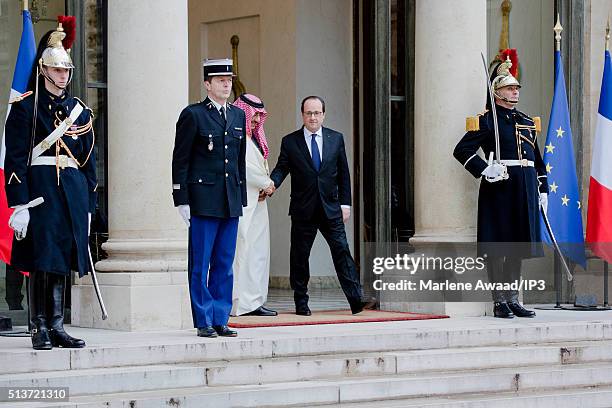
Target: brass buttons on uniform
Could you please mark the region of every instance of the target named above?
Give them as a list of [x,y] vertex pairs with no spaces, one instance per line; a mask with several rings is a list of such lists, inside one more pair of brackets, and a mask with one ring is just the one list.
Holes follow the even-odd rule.
[[199,179],[198,182],[201,183],[202,183],[202,179]]
[[228,149],[228,145],[225,145],[225,149]]
[[228,173],[225,173],[225,177],[227,178],[228,177]]
[[225,163],[227,164],[228,163],[228,159],[225,159]]

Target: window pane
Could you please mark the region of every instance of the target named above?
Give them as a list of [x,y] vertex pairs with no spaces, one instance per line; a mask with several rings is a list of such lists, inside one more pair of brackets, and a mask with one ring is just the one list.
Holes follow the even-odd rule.
[[104,47],[103,2],[102,0],[85,0],[84,5],[84,9],[85,19],[84,23],[85,29],[87,80],[88,83],[106,83],[106,69],[104,61]]

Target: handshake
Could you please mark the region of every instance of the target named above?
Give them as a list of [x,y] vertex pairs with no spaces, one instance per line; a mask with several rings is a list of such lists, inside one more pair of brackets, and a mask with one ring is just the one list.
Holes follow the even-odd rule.
[[271,196],[273,195],[276,189],[276,188],[273,181],[271,181],[269,185],[264,189],[260,190],[259,195],[258,201],[262,201],[266,199],[266,197]]

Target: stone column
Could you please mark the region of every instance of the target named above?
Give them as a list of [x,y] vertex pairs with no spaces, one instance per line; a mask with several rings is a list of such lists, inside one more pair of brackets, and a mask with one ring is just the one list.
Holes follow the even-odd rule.
[[145,330],[178,329],[192,326],[187,283],[187,232],[173,205],[171,194],[171,161],[176,121],[181,110],[188,102],[188,0],[174,1],[171,8],[165,0],[134,0],[129,2],[110,2],[108,8],[108,148],[109,240],[103,247],[110,257],[97,264],[98,278],[109,315],[108,320],[102,321],[90,278],[83,279],[73,289],[72,323],[78,326],[127,330]]
[[[415,235],[411,242],[419,254],[442,242],[464,242],[475,241],[477,198],[477,183],[453,157],[452,152],[459,139],[465,132],[465,117],[474,115],[483,110],[486,89],[480,53],[486,51],[486,0],[457,1],[451,0],[416,0],[415,65],[415,217]],[[407,305],[409,310],[454,315],[483,315],[485,310],[485,304],[475,303],[416,303]]]

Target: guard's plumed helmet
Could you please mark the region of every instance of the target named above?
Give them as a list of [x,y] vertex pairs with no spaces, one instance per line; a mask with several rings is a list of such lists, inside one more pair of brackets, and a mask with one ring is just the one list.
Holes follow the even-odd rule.
[[508,86],[521,86],[519,82],[514,75],[510,72],[513,64],[508,56],[506,60],[499,63],[494,70],[493,75],[492,82],[492,86],[495,91],[501,88]]
[[47,48],[43,51],[39,63],[41,66],[61,68],[72,69],[74,68],[69,52],[75,37],[75,17],[71,16],[58,16],[58,28],[50,34],[47,44]]
[[[518,74],[518,57],[516,49],[507,49],[500,51],[500,53],[492,63],[490,67],[490,80],[493,92],[495,97],[512,104],[518,103],[518,100],[510,100],[497,92],[500,89],[509,86],[521,86],[517,78]],[[491,103],[488,91],[486,100],[487,98],[486,108],[491,110]]]

